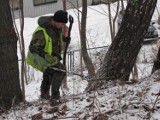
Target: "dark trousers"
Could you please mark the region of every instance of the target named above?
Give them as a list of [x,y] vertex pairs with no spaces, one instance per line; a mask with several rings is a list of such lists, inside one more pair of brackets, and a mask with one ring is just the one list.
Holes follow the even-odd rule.
[[[41,98],[43,98],[45,96],[49,96],[50,86],[51,88],[51,99],[59,99],[60,97],[60,92],[59,90],[63,80],[66,75],[66,73],[61,71],[55,70],[51,68],[47,68],[44,72],[43,75],[43,79],[41,85]],[[62,65],[54,66],[55,67],[61,69],[65,70],[63,69],[65,69],[63,65],[61,64]]]

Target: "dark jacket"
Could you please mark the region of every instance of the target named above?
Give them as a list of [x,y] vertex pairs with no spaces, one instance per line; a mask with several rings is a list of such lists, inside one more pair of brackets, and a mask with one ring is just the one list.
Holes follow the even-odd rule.
[[[53,56],[57,56],[59,59],[59,60],[63,59],[61,57],[62,44],[62,41],[60,37],[61,33],[62,35],[62,30],[58,30],[58,29],[52,26],[51,25],[50,23],[52,18],[49,16],[45,17],[40,17],[38,20],[38,25],[44,28],[45,28],[46,31],[49,36],[51,37],[52,41],[52,54]],[[45,38],[43,32],[44,31],[38,31],[34,36],[32,39],[31,43],[30,44],[29,49],[32,53],[36,53],[42,57],[44,58],[46,53],[44,51],[45,42]],[[62,36],[62,40],[64,38],[63,34]]]

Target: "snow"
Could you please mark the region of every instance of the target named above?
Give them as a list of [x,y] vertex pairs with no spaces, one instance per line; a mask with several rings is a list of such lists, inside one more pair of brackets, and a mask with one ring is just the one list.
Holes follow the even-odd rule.
[[[103,115],[105,115],[104,118],[111,120],[129,120],[136,120],[149,119],[147,118],[150,114],[150,120],[160,120],[160,100],[159,96],[160,92],[160,78],[158,75],[160,71],[158,71],[151,76],[149,76],[151,71],[152,65],[158,48],[158,44],[151,44],[143,46],[138,57],[137,64],[138,65],[139,77],[138,81],[132,84],[125,84],[111,81],[107,82],[109,88],[91,92],[90,94],[85,91],[88,82],[84,79],[82,80],[79,76],[71,75],[67,76],[67,81],[68,89],[61,88],[61,96],[66,98],[68,101],[59,106],[59,110],[53,113],[53,108],[49,106],[49,101],[44,101],[39,98],[40,94],[40,86],[42,79],[42,73],[39,72],[32,69],[30,71],[30,75],[29,84],[26,85],[26,99],[27,103],[23,103],[18,107],[14,107],[9,111],[4,113],[0,116],[0,120],[29,120],[33,119],[33,116],[40,117],[44,119],[55,118],[56,116],[60,119],[73,120],[93,120],[98,114],[100,118],[96,120],[102,120]],[[89,48],[97,47],[102,46],[106,46],[111,44],[110,29],[108,19],[108,6],[102,4],[88,7],[87,22],[87,41]],[[77,10],[73,9],[68,10],[69,14],[74,17],[74,22],[72,31],[71,36],[72,40],[70,46],[70,50],[76,50],[80,48],[79,33],[77,15]],[[37,26],[37,20],[39,17],[33,18],[25,18],[24,34],[25,44],[25,52],[27,53],[32,34]],[[111,5],[112,15],[115,16],[116,7],[116,3]],[[155,10],[152,20],[157,20],[158,16],[157,10]],[[16,19],[16,25],[18,26],[18,30],[20,30],[19,25],[19,19]],[[160,12],[160,0],[158,0],[157,8]],[[155,102],[156,102],[154,113],[150,112],[153,107]],[[160,26],[156,24],[157,29]],[[18,50],[19,60],[20,58],[19,52]],[[46,15],[52,15],[51,13]],[[79,72],[78,70],[74,72]],[[158,32],[160,33],[160,29]]]

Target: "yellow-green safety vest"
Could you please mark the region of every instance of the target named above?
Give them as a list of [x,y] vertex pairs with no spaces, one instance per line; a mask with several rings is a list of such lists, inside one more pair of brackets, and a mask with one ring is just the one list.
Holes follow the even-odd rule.
[[[29,49],[28,51],[27,57],[26,59],[27,63],[36,69],[42,71],[42,72],[48,67],[52,65],[54,65],[58,62],[56,60],[55,63],[49,64],[51,63],[49,63],[42,57],[35,53],[31,53]],[[49,54],[51,55],[52,53],[52,40],[51,38],[47,33],[45,29],[39,26],[34,32],[32,38],[32,40],[36,32],[40,31],[41,30],[43,31],[45,39],[46,45],[45,43],[44,51]],[[62,40],[62,36],[60,39]]]

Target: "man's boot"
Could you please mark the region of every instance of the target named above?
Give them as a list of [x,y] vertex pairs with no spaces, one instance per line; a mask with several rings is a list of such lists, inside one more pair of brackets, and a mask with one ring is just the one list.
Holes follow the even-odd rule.
[[50,106],[54,107],[59,105],[60,104],[60,100],[58,99],[52,99],[51,97],[50,102]]
[[40,94],[41,99],[50,99],[49,91],[45,93],[45,92],[41,90],[41,96]]

